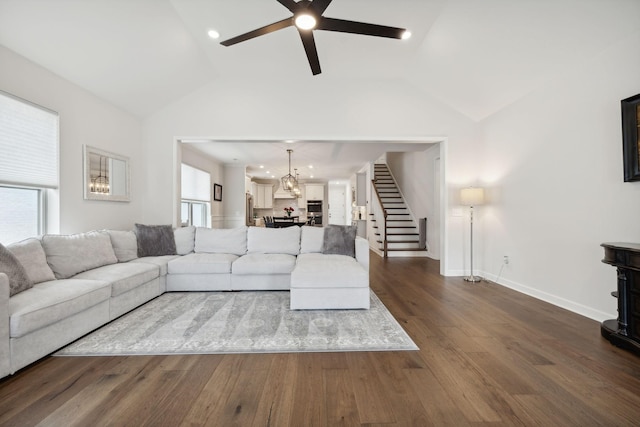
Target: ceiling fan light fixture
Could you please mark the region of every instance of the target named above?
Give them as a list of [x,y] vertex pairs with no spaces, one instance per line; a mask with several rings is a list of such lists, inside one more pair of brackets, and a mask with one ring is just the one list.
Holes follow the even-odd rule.
[[295,19],[295,23],[296,27],[302,30],[311,30],[315,28],[317,24],[317,21],[315,17],[309,14],[304,13],[299,15]]
[[207,35],[212,39],[218,39],[220,36],[219,32],[215,31],[217,30],[210,29],[209,31],[208,29]]
[[406,40],[410,38],[411,38],[412,34],[410,31],[406,30],[405,30],[401,37],[402,40]]

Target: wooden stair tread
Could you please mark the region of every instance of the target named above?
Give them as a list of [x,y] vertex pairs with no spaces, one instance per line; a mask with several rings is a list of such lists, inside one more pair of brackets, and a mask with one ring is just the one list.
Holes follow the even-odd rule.
[[388,236],[417,236],[420,234],[418,233],[392,233],[388,232],[387,235]]
[[[392,251],[426,251],[426,249],[416,248],[387,248],[387,251],[391,252]],[[378,249],[383,250],[383,248],[380,248]]]

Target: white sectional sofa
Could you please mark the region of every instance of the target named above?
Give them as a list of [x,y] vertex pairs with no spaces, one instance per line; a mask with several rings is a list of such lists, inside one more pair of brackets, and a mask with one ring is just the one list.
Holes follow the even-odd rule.
[[[339,245],[337,249],[325,240],[325,228],[298,226],[280,229],[255,227],[231,229],[212,229],[189,227],[171,230],[172,253],[138,257],[142,238],[131,231],[102,230],[68,236],[50,235],[26,240],[0,249],[0,378],[9,375],[167,291],[291,290],[291,309],[369,308],[369,249],[367,240],[345,234],[346,248]],[[31,286],[23,290],[13,288],[21,280]]]

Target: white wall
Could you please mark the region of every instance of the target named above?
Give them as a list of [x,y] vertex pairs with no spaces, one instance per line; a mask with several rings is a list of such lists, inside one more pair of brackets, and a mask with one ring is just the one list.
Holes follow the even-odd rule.
[[435,162],[440,156],[440,144],[435,144],[423,152],[387,153],[387,161],[394,177],[400,187],[406,203],[416,219],[427,218],[427,236],[428,256],[435,259],[440,259],[440,204],[437,198],[439,194],[435,186],[438,182],[435,178]]
[[244,190],[245,184],[246,170],[245,166],[226,165],[224,169],[224,178],[225,186],[223,186],[222,204],[224,215],[224,228],[235,228],[245,225],[246,221],[246,194]]
[[[472,121],[410,85],[398,80],[386,81],[361,79],[337,80],[327,76],[309,78],[273,80],[227,80],[210,84],[174,103],[145,120],[144,127],[147,155],[149,159],[148,180],[157,184],[146,192],[149,203],[144,215],[145,221],[153,223],[172,221],[173,199],[168,189],[173,187],[172,175],[165,172],[173,166],[175,154],[172,147],[176,138],[210,138],[231,140],[248,139],[312,139],[316,140],[339,139],[362,140],[397,139],[423,137],[448,137],[447,187],[454,187],[477,179],[478,137],[476,125]],[[442,269],[450,275],[463,270],[463,223],[455,217],[445,223],[448,230],[447,260]],[[304,93],[311,102],[299,101],[299,93]],[[391,105],[396,108],[381,108]]]
[[638,52],[640,33],[636,32],[580,66],[566,71],[558,78],[547,83],[525,98],[483,122],[484,156],[483,181],[488,190],[488,204],[480,208],[484,230],[484,265],[484,275],[494,278],[500,273],[503,255],[510,256],[510,264],[503,269],[499,279],[501,283],[598,320],[617,317],[616,300],[608,295],[616,288],[616,269],[602,263],[603,251],[599,244],[609,241],[625,241],[638,242],[640,238],[640,183],[623,183],[620,100],[640,92],[640,56]]
[[[136,118],[7,49],[0,45],[0,89],[58,112],[60,119],[60,148],[59,231],[54,228],[53,232],[74,233],[100,228],[131,229],[135,222],[140,222],[146,183],[145,171],[147,162],[143,152],[141,123]],[[131,182],[131,202],[88,201],[83,199],[83,143],[130,158]],[[147,208],[153,210],[153,204]]]
[[212,159],[205,156],[201,153],[190,149],[189,144],[179,144],[181,155],[181,162],[205,171],[209,173],[211,177],[210,193],[211,207],[211,228],[224,228],[224,216],[223,205],[225,200],[224,196],[222,202],[214,201],[213,196],[213,183],[223,185],[223,193],[225,189],[224,180],[224,166]]

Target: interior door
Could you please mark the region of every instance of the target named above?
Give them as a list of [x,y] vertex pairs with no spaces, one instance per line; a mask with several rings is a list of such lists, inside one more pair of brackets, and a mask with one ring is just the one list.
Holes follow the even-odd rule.
[[341,185],[335,185],[331,184],[329,188],[328,224],[345,225],[347,224],[346,219],[346,193],[345,186]]

